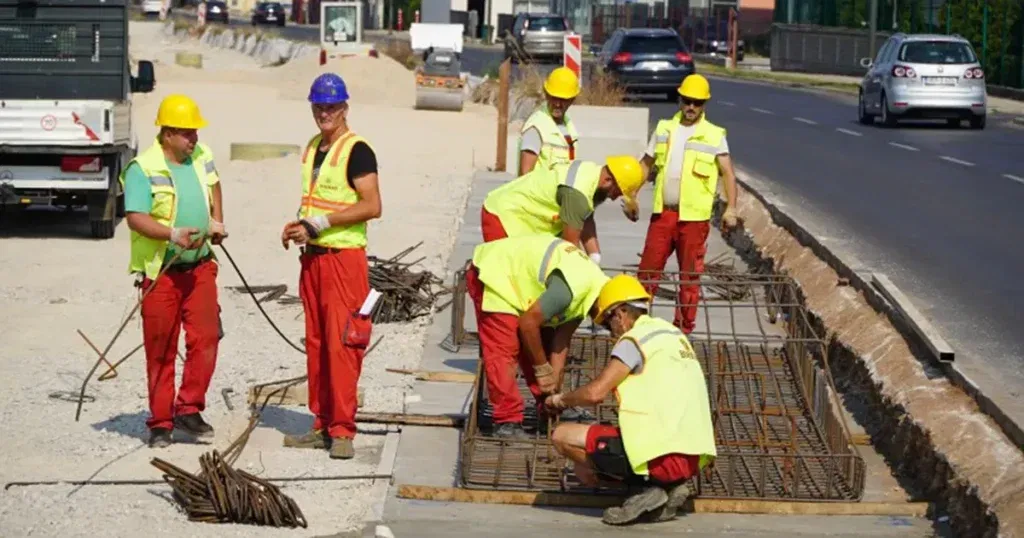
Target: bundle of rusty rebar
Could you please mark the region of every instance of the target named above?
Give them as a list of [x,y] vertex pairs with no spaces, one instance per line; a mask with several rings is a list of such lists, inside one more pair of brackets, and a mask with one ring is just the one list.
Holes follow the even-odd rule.
[[282,527],[308,527],[305,517],[294,500],[282,493],[277,486],[243,471],[234,469],[214,450],[199,457],[201,472],[195,475],[158,458],[153,458],[151,464],[164,473],[163,478],[172,487],[175,498],[185,510],[190,521],[214,523],[235,523]]
[[451,293],[451,289],[445,286],[442,280],[429,271],[413,272],[410,267],[422,261],[425,257],[409,262],[400,261],[423,243],[421,242],[388,259],[383,259],[372,256],[368,257],[370,286],[382,294],[372,314],[373,323],[405,322],[430,314],[438,298]]

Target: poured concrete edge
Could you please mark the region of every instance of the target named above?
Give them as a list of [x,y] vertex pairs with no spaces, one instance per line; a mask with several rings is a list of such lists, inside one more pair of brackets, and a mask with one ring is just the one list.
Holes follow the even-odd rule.
[[[781,208],[766,182],[740,169],[741,194],[737,210],[746,230],[728,235],[727,242],[742,253],[768,263],[791,276],[799,286],[809,312],[826,335],[829,346],[827,361],[846,396],[863,399],[868,409],[864,418],[880,451],[901,475],[948,512],[952,526],[963,536],[1024,536],[1024,456],[1003,430],[1019,434],[1020,430],[952,364],[939,365],[922,357],[921,345],[908,339],[908,328],[892,307],[870,283],[870,275],[858,275],[856,259],[831,250]],[[846,278],[858,294],[840,286],[840,277]],[[987,414],[979,411],[972,396]]]

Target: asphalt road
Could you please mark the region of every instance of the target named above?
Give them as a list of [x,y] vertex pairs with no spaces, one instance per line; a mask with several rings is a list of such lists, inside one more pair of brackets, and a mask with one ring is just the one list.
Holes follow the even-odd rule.
[[[715,78],[712,82],[712,100],[707,113],[711,120],[727,128],[731,154],[739,166],[764,178],[800,221],[808,220],[824,231],[830,244],[852,253],[861,262],[863,271],[884,271],[932,321],[956,351],[959,367],[1020,424],[1024,422],[1024,335],[1024,283],[1018,273],[1024,266],[1024,148],[1024,130],[1012,123],[1010,115],[990,115],[986,130],[950,129],[941,124],[901,125],[894,129],[857,123],[855,98]],[[649,104],[652,124],[676,112],[674,104]]]

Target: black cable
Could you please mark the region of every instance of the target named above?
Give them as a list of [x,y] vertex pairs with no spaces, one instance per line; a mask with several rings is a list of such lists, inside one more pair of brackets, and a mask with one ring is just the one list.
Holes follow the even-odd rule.
[[297,351],[305,355],[306,351],[304,348],[300,347],[294,343],[282,332],[263,308],[262,305],[250,287],[241,271],[222,242],[219,246],[225,254],[228,260],[241,280],[246,290],[253,300],[258,308],[265,318],[284,341]]

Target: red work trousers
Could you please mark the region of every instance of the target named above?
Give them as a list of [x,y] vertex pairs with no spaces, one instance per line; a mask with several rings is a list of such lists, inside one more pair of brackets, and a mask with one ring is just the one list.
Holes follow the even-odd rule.
[[[674,322],[685,334],[690,334],[694,328],[700,296],[699,275],[704,271],[704,258],[707,249],[706,242],[710,228],[709,221],[679,221],[678,211],[665,209],[662,213],[652,215],[646,236],[644,247],[640,261],[638,275],[641,280],[655,280],[660,279],[669,256],[675,251],[680,272],[689,274],[682,274]],[[646,284],[647,291],[653,295],[658,284]],[[694,282],[688,286],[684,282]]]
[[495,215],[487,211],[485,208],[481,207],[481,226],[484,243],[506,238],[507,234],[499,218]]
[[529,388],[536,400],[538,405],[543,403],[540,389],[534,374],[532,361],[520,344],[518,333],[518,317],[512,314],[483,312],[482,307],[484,286],[478,277],[478,269],[472,265],[466,273],[467,291],[474,303],[483,364],[486,377],[488,397],[493,407],[493,419],[495,424],[523,423],[523,399],[518,390],[516,382],[517,367],[522,369]]
[[356,433],[355,416],[357,409],[357,388],[365,350],[369,342],[372,325],[370,318],[361,316],[358,312],[369,292],[367,256],[364,249],[354,248],[315,253],[307,248],[301,257],[300,293],[305,315],[308,386],[308,406],[314,417],[313,430],[325,430],[331,438],[354,438]]
[[[214,261],[208,260],[188,270],[183,270],[172,267],[159,277],[155,285],[143,299],[141,309],[148,384],[149,405],[151,416],[147,422],[149,428],[173,428],[173,417],[199,412],[205,410],[205,396],[215,369],[219,343],[219,311],[216,279],[220,268]],[[186,357],[180,389],[175,398],[175,370],[181,326],[185,327]],[[152,279],[143,278],[142,290],[149,289]]]

